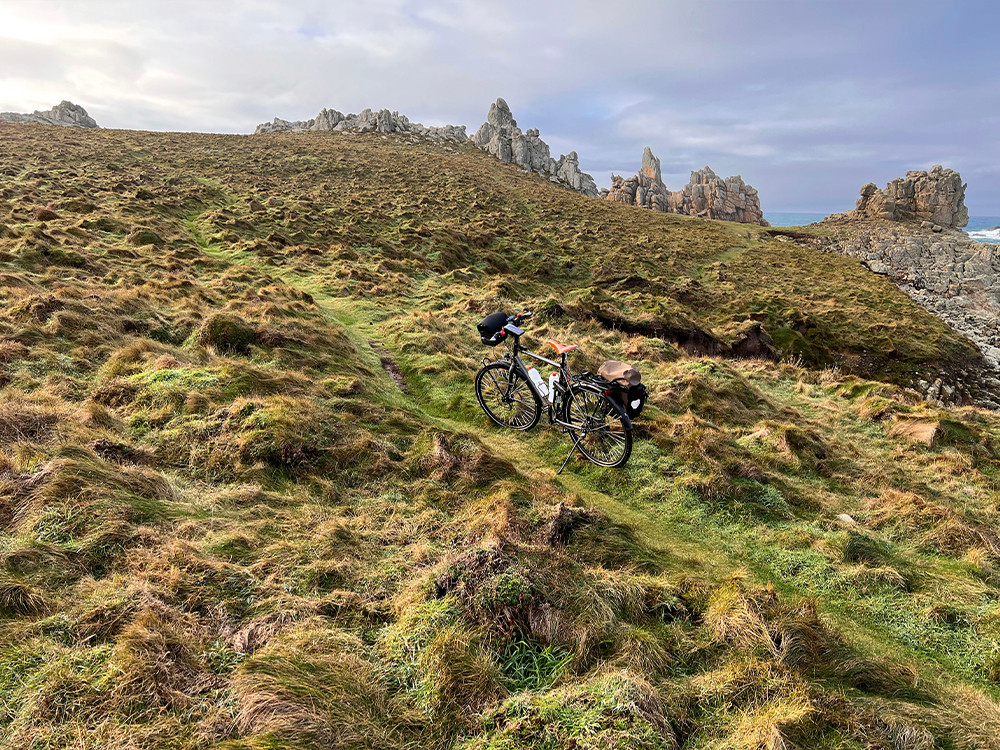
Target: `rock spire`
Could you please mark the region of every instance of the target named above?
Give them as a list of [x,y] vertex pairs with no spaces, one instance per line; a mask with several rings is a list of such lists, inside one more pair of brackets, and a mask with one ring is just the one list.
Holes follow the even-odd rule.
[[13,123],[32,123],[85,128],[98,128],[99,126],[83,107],[65,100],[48,111],[35,111],[29,114],[24,114],[8,112],[0,113],[0,122]]
[[606,199],[630,205],[634,205],[664,212],[769,226],[763,217],[757,191],[744,183],[739,174],[724,179],[716,175],[709,167],[691,172],[689,183],[679,191],[671,192],[663,183],[659,159],[646,146],[638,174],[629,178],[613,175],[611,188],[603,194]]
[[502,161],[515,164],[593,198],[598,195],[596,184],[590,175],[580,170],[578,157],[575,151],[562,155],[558,161],[551,157],[549,146],[540,138],[538,129],[528,129],[522,132],[513,116],[509,106],[504,99],[498,98],[490,107],[486,122],[482,124],[472,138],[474,144]]

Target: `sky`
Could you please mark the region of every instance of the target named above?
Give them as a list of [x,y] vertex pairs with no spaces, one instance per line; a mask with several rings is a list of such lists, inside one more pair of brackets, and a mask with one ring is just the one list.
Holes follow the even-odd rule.
[[538,127],[556,157],[573,149],[601,187],[609,186],[611,174],[634,175],[647,144],[661,160],[666,186],[679,190],[692,170],[708,165],[721,175],[739,174],[759,191],[764,211],[839,211],[852,208],[863,183],[883,184],[911,169],[927,169],[938,163],[960,171],[968,185],[966,201],[973,215],[1000,216],[1000,73],[995,41],[1000,25],[1000,3],[939,0],[680,0],[554,0],[341,1],[337,0],[0,0],[0,111],[30,112],[67,99],[85,107],[104,128],[248,133],[271,118],[310,119],[324,106],[352,113],[368,107],[396,110],[425,125],[465,124],[472,135],[497,97],[506,98],[521,128]]

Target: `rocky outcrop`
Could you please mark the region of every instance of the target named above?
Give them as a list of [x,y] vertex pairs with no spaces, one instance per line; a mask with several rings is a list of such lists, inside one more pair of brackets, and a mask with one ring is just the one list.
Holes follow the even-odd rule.
[[[578,156],[575,151],[562,156],[557,160],[551,157],[549,146],[540,138],[538,129],[521,130],[514,119],[509,107],[503,99],[499,99],[491,106],[487,122],[481,126],[471,140],[479,147],[503,161],[516,164],[527,170],[543,176],[554,182],[589,196],[598,196],[598,190],[593,178],[580,170]],[[275,117],[273,122],[258,124],[254,134],[282,132],[332,131],[349,132],[406,133],[419,135],[443,142],[465,143],[469,141],[465,126],[425,127],[394,111],[366,109],[357,114],[346,114],[334,109],[323,109],[315,117],[308,120],[290,121]]]
[[99,126],[83,107],[65,100],[48,111],[35,111],[30,114],[25,114],[6,112],[0,114],[0,122],[13,123],[31,123],[86,128],[98,128]]
[[890,183],[881,191],[871,182],[863,187],[855,210],[827,217],[821,224],[822,231],[798,238],[818,249],[857,258],[870,270],[890,279],[913,300],[976,344],[981,354],[970,358],[962,372],[919,374],[913,386],[928,400],[946,404],[976,403],[1000,410],[1000,246],[975,242],[957,227],[966,225],[969,215],[964,203],[965,186],[957,172],[936,165],[929,171],[912,171]]
[[653,155],[650,148],[646,147],[643,154],[641,167],[637,175],[629,178],[613,175],[611,187],[604,195],[606,199],[629,205],[634,205],[665,212],[671,212],[670,201],[671,194],[662,181],[659,159]]
[[561,156],[556,165],[556,177],[562,182],[574,190],[590,197],[595,197],[599,194],[594,179],[588,174],[580,171],[578,156],[574,150],[568,154]]
[[870,270],[888,277],[917,302],[949,323],[953,328],[977,343],[985,357],[1000,369],[1000,246],[974,242],[959,230],[935,231],[932,225],[897,224],[884,221],[842,221],[826,223],[833,231],[824,248],[860,259]]
[[966,187],[958,172],[935,164],[930,171],[908,171],[905,176],[889,182],[884,190],[879,190],[875,183],[868,183],[862,189],[854,211],[849,212],[849,218],[864,219],[884,219],[893,221],[926,220],[943,227],[963,227],[968,223],[969,215],[964,200]]
[[518,126],[507,103],[499,97],[491,106],[485,123],[480,126],[472,138],[474,144],[500,160],[509,163],[514,163],[530,171],[551,177],[555,172],[556,162],[551,157],[548,145],[540,139],[538,129],[530,129],[523,133]]
[[692,172],[689,183],[678,191],[672,192],[663,184],[659,159],[646,146],[643,155],[641,168],[636,176],[627,178],[612,174],[612,186],[603,195],[608,200],[665,212],[768,226],[763,217],[757,191],[744,183],[739,175],[722,179],[708,167]]
[[745,184],[740,175],[731,176],[724,179],[716,175],[707,165],[704,169],[693,171],[688,184],[680,191],[672,195],[671,202],[675,212],[694,216],[768,226],[769,224],[763,217],[758,194],[754,188]]
[[541,139],[536,128],[521,132],[505,99],[499,98],[491,105],[486,122],[482,124],[472,138],[474,144],[504,162],[516,164],[527,170],[548,178],[586,195],[594,197],[598,195],[596,184],[590,175],[581,171],[576,151],[563,156],[557,161],[551,157],[549,146]]
[[395,111],[366,109],[357,114],[345,114],[333,109],[322,109],[315,118],[303,121],[288,121],[276,117],[272,122],[259,124],[255,130],[255,134],[279,132],[330,131],[396,133],[407,133],[429,137],[435,140],[450,141],[465,143],[468,139],[465,126],[448,125],[436,127],[428,127],[412,122],[405,116]]

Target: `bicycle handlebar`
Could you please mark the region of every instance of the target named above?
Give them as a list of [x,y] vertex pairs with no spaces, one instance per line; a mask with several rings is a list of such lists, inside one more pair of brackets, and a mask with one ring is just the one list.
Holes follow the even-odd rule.
[[533,316],[533,310],[528,310],[521,313],[514,315],[508,317],[508,322],[513,322],[517,324],[523,321],[528,319]]

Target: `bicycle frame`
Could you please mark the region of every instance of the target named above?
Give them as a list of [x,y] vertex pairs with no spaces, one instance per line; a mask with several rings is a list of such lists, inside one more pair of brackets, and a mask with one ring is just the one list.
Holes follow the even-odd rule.
[[[555,415],[563,412],[566,397],[572,398],[573,374],[569,367],[566,354],[562,354],[558,362],[547,358],[533,352],[520,344],[519,337],[514,337],[511,342],[509,351],[499,361],[505,360],[510,362],[512,370],[521,375],[534,395],[546,406],[549,424],[556,424],[565,429],[572,429],[573,425],[560,419]],[[519,356],[521,352],[535,360],[557,368],[560,376],[555,385],[559,390],[551,400],[540,392],[530,377],[526,366]],[[623,414],[622,418],[627,427],[631,429],[631,423],[628,417]],[[484,358],[484,364],[489,363],[488,359]],[[588,389],[597,392],[603,392],[596,389]]]
[[[536,354],[520,344],[520,338],[526,332],[518,326],[522,320],[532,316],[529,310],[524,314],[506,317],[506,323],[500,331],[496,330],[499,315],[490,316],[478,328],[483,342],[492,346],[502,340],[507,346],[506,352],[495,360],[483,358],[483,367],[476,376],[476,394],[480,405],[492,421],[500,425],[520,430],[530,430],[538,423],[542,402],[547,405],[548,423],[557,425],[572,438],[573,445],[556,474],[561,474],[578,449],[588,460],[601,466],[623,467],[632,451],[631,420],[612,396],[615,392],[611,383],[585,372],[575,377],[568,364],[567,349],[576,349],[554,344],[559,354],[558,361]],[[483,385],[485,374],[496,368],[496,372],[505,371],[505,387],[492,376],[496,404],[509,406],[522,414],[527,405],[520,390],[525,383],[537,404],[519,425],[507,416],[497,416],[484,399]],[[543,396],[543,381],[521,358],[521,353],[538,362],[558,369],[549,379],[550,389]],[[621,435],[615,435],[614,421],[618,421],[625,432]],[[591,452],[595,450],[603,452],[603,458]],[[610,439],[614,447],[609,449],[606,442]],[[536,384],[532,378],[532,374],[540,381]]]

